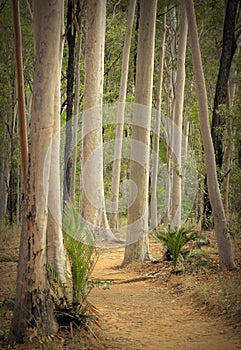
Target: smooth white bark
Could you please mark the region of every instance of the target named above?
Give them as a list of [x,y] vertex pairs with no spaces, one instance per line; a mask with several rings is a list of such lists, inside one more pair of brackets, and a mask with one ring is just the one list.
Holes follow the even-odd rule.
[[199,107],[200,127],[204,149],[207,178],[208,191],[212,209],[214,221],[214,225],[218,246],[220,265],[221,268],[232,269],[236,267],[233,259],[232,252],[231,242],[227,232],[227,223],[223,205],[218,184],[216,169],[215,155],[211,135],[209,121],[208,107],[205,81],[203,71],[200,48],[199,44],[194,6],[193,4],[193,0],[186,0],[185,2],[187,14],[192,55],[196,85]]
[[61,19],[62,27],[60,37],[60,45],[58,50],[59,54],[58,59],[58,63],[56,60],[56,85],[54,97],[54,107],[53,136],[50,167],[48,200],[48,210],[47,233],[47,260],[57,274],[59,279],[64,283],[66,280],[66,259],[63,239],[62,226],[62,209],[61,192],[60,159],[60,90],[61,74],[64,39],[64,3],[61,10],[62,21]]
[[48,198],[52,144],[54,127],[56,80],[59,76],[59,50],[62,31],[62,15],[63,1],[59,0],[54,3],[45,0],[39,1],[33,1],[34,18],[35,70],[34,74],[31,131],[30,136],[31,142],[29,160],[28,175],[21,237],[15,305],[10,334],[10,339],[14,341],[23,341],[27,333],[27,329],[32,322],[36,322],[43,334],[56,333],[57,327],[53,312],[53,306],[46,293],[50,293],[47,278],[47,247],[46,238],[48,210]]
[[86,229],[90,230],[95,236],[97,240],[115,240],[115,239],[109,227],[106,214],[104,190],[103,171],[103,152],[102,129],[102,99],[103,93],[104,61],[105,30],[106,18],[106,1],[90,0],[87,3],[87,23],[85,53],[85,78],[82,135],[82,216],[86,224]]
[[187,34],[188,28],[184,0],[182,0],[180,4],[180,14],[179,37],[178,43],[177,62],[177,69],[175,89],[176,96],[175,101],[174,118],[173,123],[174,123],[173,146],[172,152],[173,168],[173,178],[172,199],[171,225],[174,227],[180,228],[181,224],[181,214],[182,192],[182,133],[183,112],[184,98],[185,74],[185,62],[186,54]]
[[122,149],[123,133],[124,124],[125,106],[126,94],[128,78],[130,52],[131,44],[132,30],[134,19],[136,3],[136,0],[130,0],[129,4],[124,46],[123,51],[122,65],[120,86],[119,101],[117,115],[117,122],[115,134],[115,140],[114,159],[112,173],[111,200],[110,226],[112,230],[118,231],[118,212],[119,192],[120,182],[121,160]]
[[156,228],[159,224],[158,220],[157,197],[157,184],[158,176],[159,154],[160,128],[161,124],[161,116],[162,112],[161,109],[162,95],[163,73],[164,62],[165,52],[166,30],[166,14],[164,14],[162,20],[162,38],[160,44],[160,50],[159,67],[158,76],[157,99],[156,117],[155,124],[154,142],[153,157],[153,167],[151,176],[151,191],[150,224],[152,228]]
[[150,129],[152,98],[153,76],[156,13],[157,1],[141,0],[140,5],[140,17],[138,39],[135,101],[132,124],[132,139],[130,169],[130,185],[129,192],[130,200],[134,202],[129,204],[127,222],[127,239],[123,264],[127,264],[134,260],[143,261],[150,258],[148,232],[148,196],[149,174],[149,157]]

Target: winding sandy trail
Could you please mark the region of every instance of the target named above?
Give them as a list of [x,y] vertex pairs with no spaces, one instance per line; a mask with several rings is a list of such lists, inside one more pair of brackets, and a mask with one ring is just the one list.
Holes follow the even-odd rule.
[[[241,349],[241,331],[226,325],[222,319],[216,319],[210,318],[202,313],[192,302],[182,295],[172,294],[165,285],[163,287],[151,280],[136,282],[111,285],[109,290],[104,290],[100,288],[94,288],[91,293],[89,299],[101,314],[100,321],[102,329],[98,334],[101,340],[100,349],[143,350],[170,350],[174,349],[185,350],[236,350]],[[119,281],[138,276],[134,269],[128,268],[118,268],[122,261],[123,257],[123,248],[112,249],[104,250],[94,270],[93,277],[103,279],[111,279]]]

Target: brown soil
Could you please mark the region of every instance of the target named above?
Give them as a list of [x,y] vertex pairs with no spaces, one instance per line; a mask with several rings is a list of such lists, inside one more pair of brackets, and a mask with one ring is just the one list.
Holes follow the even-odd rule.
[[[218,267],[218,258],[212,234],[210,234],[211,245],[202,249],[209,252],[208,257],[196,258],[188,265],[179,264],[177,274],[172,273],[172,262],[163,262],[161,258],[163,253],[158,243],[151,241],[151,250],[154,256],[161,261],[142,263],[135,263],[125,267],[120,267],[123,259],[124,248],[103,249],[93,274],[93,278],[105,281],[112,281],[108,289],[94,287],[89,297],[89,301],[98,311],[100,328],[94,324],[90,324],[93,334],[87,333],[82,330],[71,333],[61,333],[46,345],[39,336],[33,336],[31,344],[17,345],[13,349],[87,349],[95,350],[99,349],[152,350],[165,349],[196,350],[241,350],[241,296],[240,280],[241,275],[240,266],[238,270],[230,272],[221,272]],[[0,261],[0,301],[9,301],[0,310],[0,349],[7,349],[5,342],[9,328],[12,312],[11,301],[14,295],[16,272],[17,241],[8,236],[5,243],[1,242]],[[235,244],[235,260],[240,262],[240,244]],[[97,339],[92,338],[94,333]]]
[[[116,281],[108,290],[94,289],[91,294],[90,300],[101,313],[101,321],[102,329],[100,333],[100,338],[104,349],[119,349],[134,350],[183,349],[231,350],[241,349],[241,297],[240,290],[232,290],[232,297],[233,315],[228,315],[224,305],[220,305],[222,293],[226,294],[226,304],[228,297],[226,287],[222,284],[227,278],[232,287],[238,288],[235,281],[240,277],[240,273],[236,272],[222,274],[217,271],[209,275],[209,272],[202,269],[199,272],[172,274],[170,263],[156,263],[134,264],[124,268],[118,268],[123,258],[123,249],[104,251],[94,271],[94,277],[106,280],[110,279]],[[152,243],[152,250],[159,250],[159,244]],[[157,278],[146,279],[154,275],[158,271]],[[212,298],[214,304],[210,306]],[[216,293],[219,293],[215,302]],[[211,287],[215,289],[206,289]]]

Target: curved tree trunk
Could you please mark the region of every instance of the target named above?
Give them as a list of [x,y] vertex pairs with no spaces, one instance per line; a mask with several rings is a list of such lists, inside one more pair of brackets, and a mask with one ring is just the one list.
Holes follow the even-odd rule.
[[214,225],[218,246],[220,263],[220,267],[230,270],[236,267],[233,259],[231,243],[227,233],[227,223],[224,210],[217,179],[215,158],[214,149],[211,137],[211,133],[209,123],[208,106],[205,82],[202,65],[201,56],[198,38],[196,20],[193,0],[185,0],[189,29],[190,41],[191,45],[193,62],[199,106],[200,127],[204,149],[208,189],[214,220]]
[[127,264],[133,261],[142,261],[150,259],[148,231],[148,195],[149,173],[149,157],[150,129],[152,98],[153,76],[154,54],[156,14],[157,1],[141,0],[140,5],[140,18],[138,38],[137,58],[136,87],[132,125],[132,141],[130,167],[130,174],[129,203],[127,222],[127,239],[123,264]]

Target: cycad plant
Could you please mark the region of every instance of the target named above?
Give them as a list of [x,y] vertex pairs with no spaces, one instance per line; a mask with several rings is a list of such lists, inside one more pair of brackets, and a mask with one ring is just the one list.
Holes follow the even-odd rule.
[[[86,319],[94,319],[96,324],[98,324],[95,316],[97,315],[96,309],[87,301],[87,297],[94,285],[90,277],[98,258],[98,253],[95,247],[93,234],[91,232],[87,232],[82,222],[79,214],[72,204],[66,202],[63,218],[63,226],[65,246],[67,251],[68,259],[70,263],[71,271],[71,280],[67,284],[63,284],[50,265],[47,266],[48,272],[50,277],[49,282],[52,288],[52,297],[55,304],[55,314],[58,321],[62,326],[79,325],[83,325],[87,326]],[[70,279],[70,273],[67,277]]]
[[194,240],[196,237],[196,233],[190,229],[180,228],[179,229],[175,227],[174,228],[169,225],[164,231],[165,232],[156,231],[154,232],[153,237],[159,242],[165,245],[167,249],[170,253],[173,260],[174,270],[176,269],[178,259],[181,253],[184,246],[190,241]]
[[73,303],[82,304],[91,290],[91,285],[89,282],[90,277],[98,258],[98,254],[95,245],[94,237],[92,233],[85,228],[85,224],[81,222],[79,214],[71,203],[66,203],[63,219],[63,227],[65,244],[68,254],[70,260],[72,277],[73,295]]

